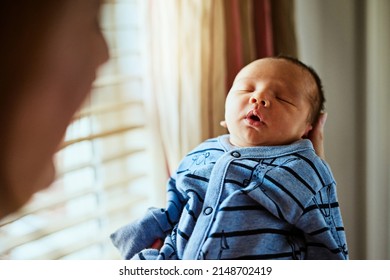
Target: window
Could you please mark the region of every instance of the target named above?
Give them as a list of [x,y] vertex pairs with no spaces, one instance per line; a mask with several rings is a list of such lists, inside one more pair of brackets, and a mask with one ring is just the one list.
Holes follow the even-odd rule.
[[109,240],[109,234],[117,228],[142,215],[150,204],[152,190],[146,196],[143,187],[151,185],[148,172],[149,160],[148,151],[144,140],[147,132],[143,117],[144,113],[142,94],[143,86],[142,68],[143,64],[140,5],[140,0],[105,0],[102,11],[102,27],[108,42],[111,56],[110,61],[102,68],[94,85],[93,93],[68,129],[64,146],[57,156],[58,178],[50,188],[35,195],[32,201],[17,213],[0,221],[0,259],[111,259],[120,257]]

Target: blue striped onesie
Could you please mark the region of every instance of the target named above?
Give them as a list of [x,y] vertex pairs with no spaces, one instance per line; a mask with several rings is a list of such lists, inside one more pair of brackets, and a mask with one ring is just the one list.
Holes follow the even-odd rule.
[[[290,145],[281,146],[235,147],[230,144],[228,134],[205,141],[187,155],[181,162],[175,174],[169,179],[167,187],[167,207],[163,209],[151,208],[144,217],[121,228],[111,235],[111,239],[125,259],[321,259],[349,259],[343,223],[336,192],[336,184],[328,165],[316,155],[310,140],[300,140]],[[160,251],[146,248],[159,238],[164,239],[164,244]]]

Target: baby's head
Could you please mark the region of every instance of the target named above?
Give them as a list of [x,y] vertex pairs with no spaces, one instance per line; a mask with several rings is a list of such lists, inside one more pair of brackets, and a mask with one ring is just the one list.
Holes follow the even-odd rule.
[[259,59],[244,67],[237,75],[227,97],[225,107],[225,116],[227,127],[230,133],[230,141],[237,146],[254,146],[265,145],[269,146],[289,144],[306,137],[317,121],[325,102],[321,81],[317,74],[313,69],[294,58],[283,56]]

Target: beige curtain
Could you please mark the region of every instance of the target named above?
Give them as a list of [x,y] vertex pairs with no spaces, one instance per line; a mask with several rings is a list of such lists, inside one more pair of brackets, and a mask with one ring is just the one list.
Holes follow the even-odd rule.
[[[182,157],[203,140],[224,133],[223,129],[219,126],[219,122],[224,119],[224,102],[226,94],[225,79],[225,34],[224,25],[223,0],[206,1],[192,0],[149,0],[144,2],[144,12],[147,13],[145,27],[145,34],[147,41],[146,51],[148,55],[148,64],[145,83],[147,87],[146,102],[151,133],[151,145],[153,145],[156,162],[165,163],[170,172],[176,169],[178,164]],[[167,179],[165,170],[158,177]]]

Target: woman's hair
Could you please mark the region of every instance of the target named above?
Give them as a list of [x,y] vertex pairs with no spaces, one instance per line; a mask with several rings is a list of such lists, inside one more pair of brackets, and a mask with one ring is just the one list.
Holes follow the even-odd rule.
[[11,140],[7,138],[8,133],[13,124],[15,107],[25,94],[29,94],[28,89],[29,84],[34,78],[34,66],[38,65],[42,54],[45,50],[46,41],[51,27],[68,0],[3,0],[1,4],[0,15],[0,36],[1,40],[0,49],[0,127],[2,131],[0,135],[0,197],[2,197],[7,190],[7,180],[5,172],[6,162],[4,162],[4,157],[8,144]]

